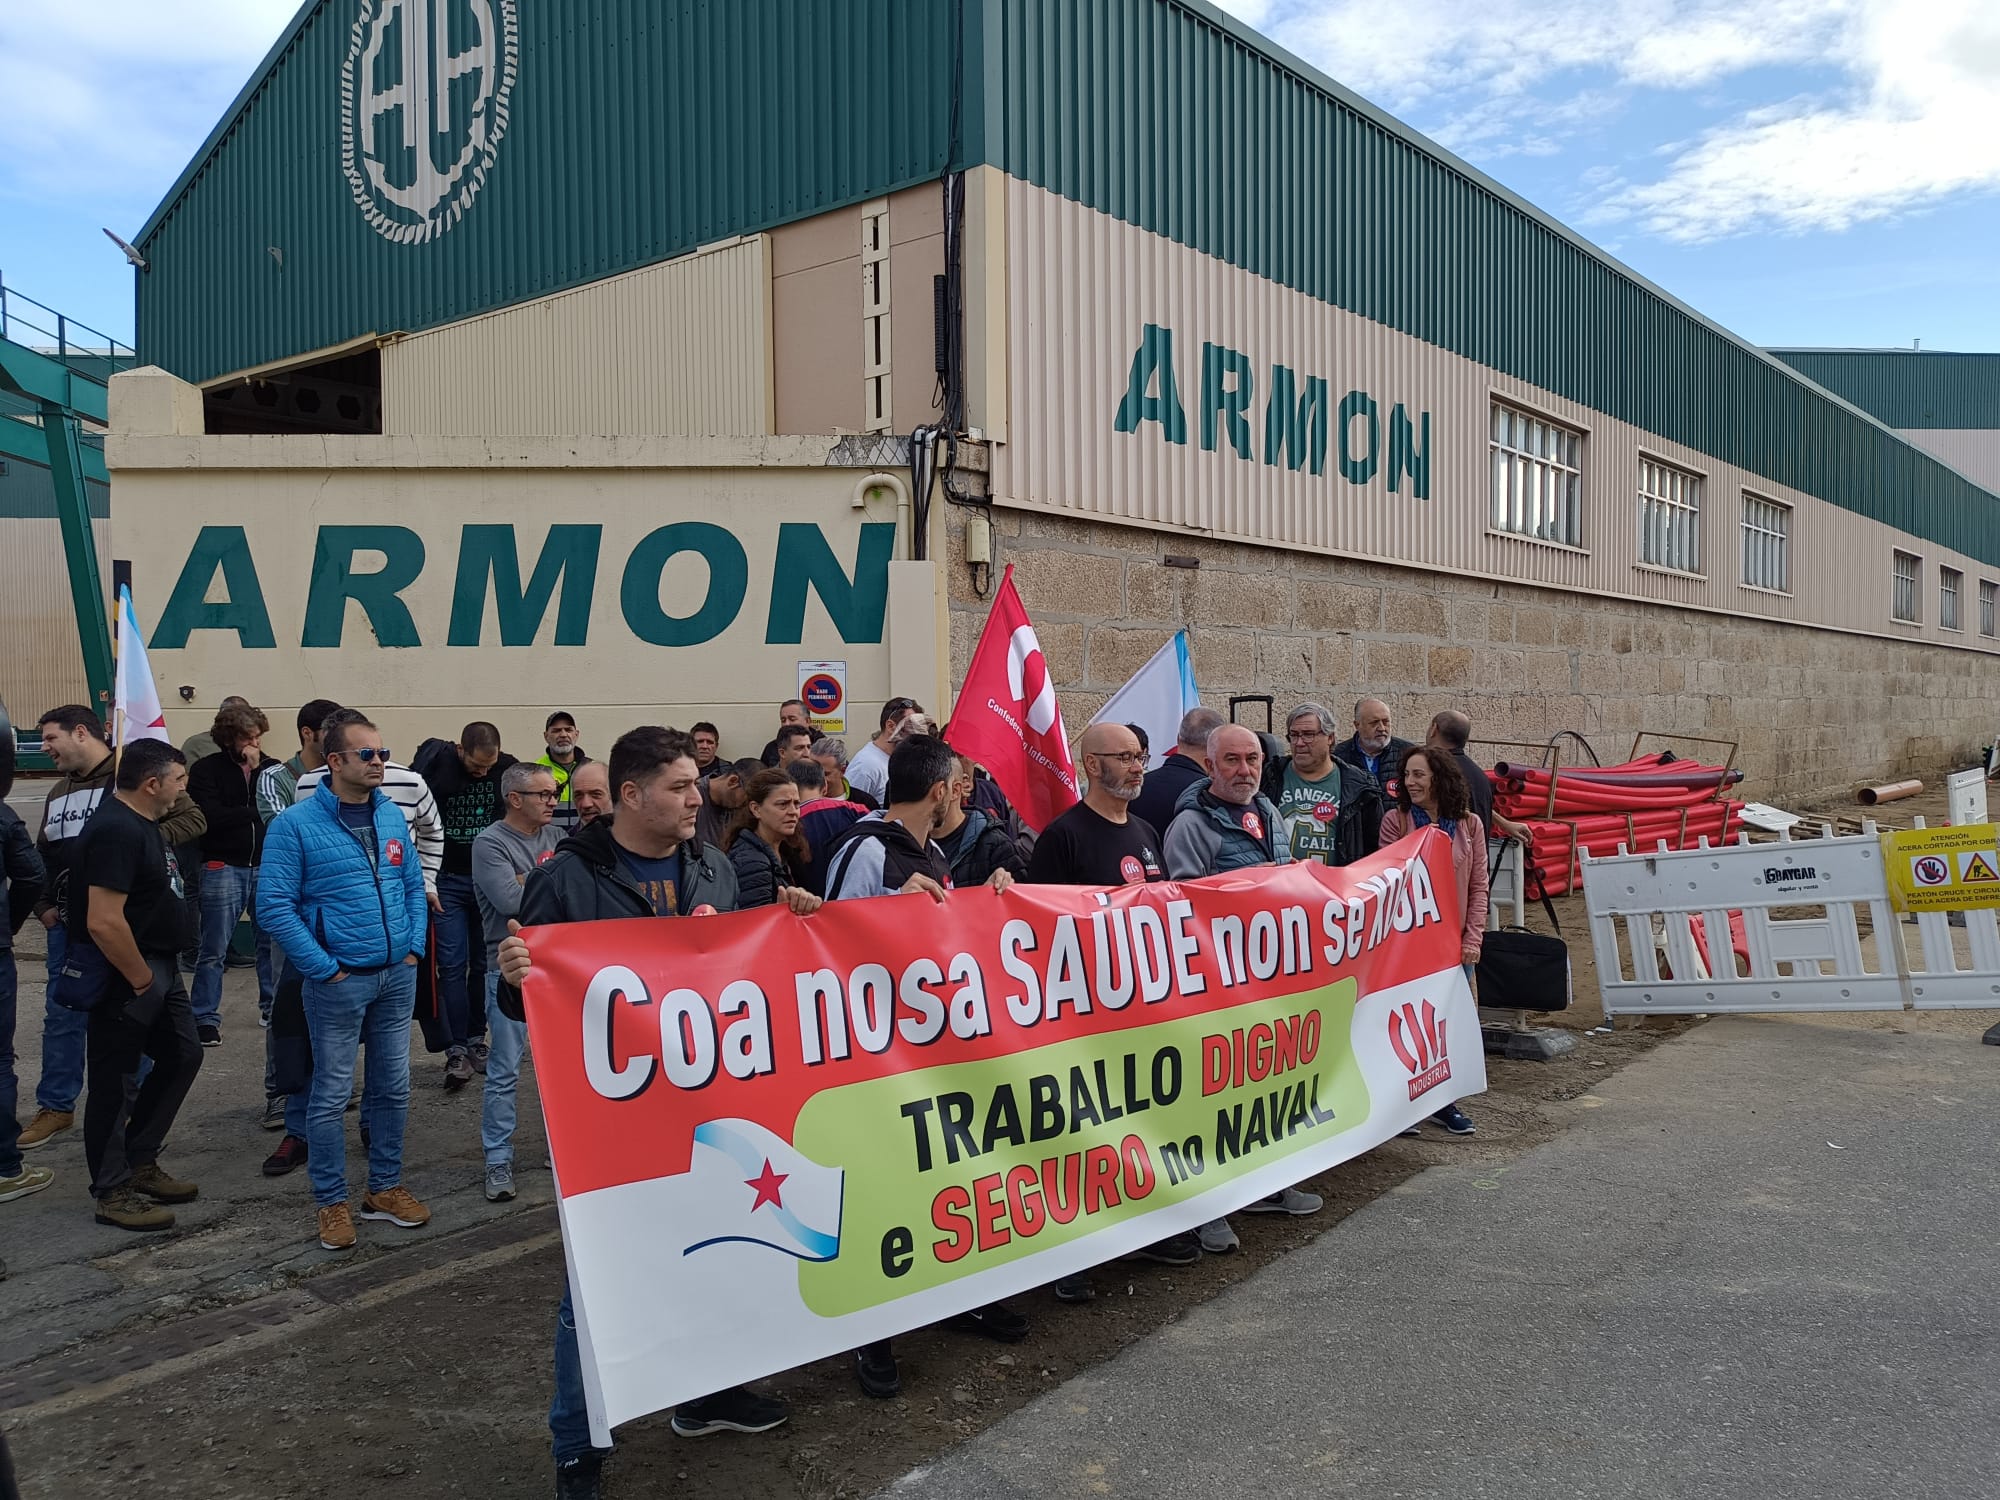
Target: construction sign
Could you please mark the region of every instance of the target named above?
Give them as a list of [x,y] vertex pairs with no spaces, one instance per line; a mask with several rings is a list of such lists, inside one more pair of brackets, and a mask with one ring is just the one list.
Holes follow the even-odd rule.
[[2000,908],[2000,828],[1988,822],[1964,826],[1882,833],[1884,864],[1893,907],[1900,912],[1913,912]]

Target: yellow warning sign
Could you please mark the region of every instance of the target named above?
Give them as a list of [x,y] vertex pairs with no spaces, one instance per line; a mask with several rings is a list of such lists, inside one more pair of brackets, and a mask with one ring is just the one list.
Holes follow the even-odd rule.
[[1974,825],[1882,833],[1885,871],[1894,908],[1903,912],[1942,911],[2000,907],[2000,828],[1992,824]]
[[2000,870],[1996,870],[1996,856],[1993,850],[1974,850],[1960,853],[1958,861],[1960,882],[1967,885],[2000,883]]

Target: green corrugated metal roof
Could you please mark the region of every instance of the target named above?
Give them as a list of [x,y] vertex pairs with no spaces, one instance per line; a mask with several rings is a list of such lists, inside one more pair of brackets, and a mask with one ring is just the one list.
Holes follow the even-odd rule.
[[[300,12],[268,68],[147,228],[139,310],[141,354],[195,380],[369,334],[436,325],[920,182],[942,170],[948,150],[954,6],[934,0],[565,0],[519,0],[519,67],[504,144],[470,211],[430,244],[394,244],[369,227],[341,169],[339,76],[358,22],[396,0],[325,0]],[[965,162],[988,161],[1027,181],[1763,476],[1999,564],[2000,500],[1613,261],[1566,228],[1201,0],[965,0]]]
[[1770,353],[1895,429],[2000,430],[2000,353],[1847,349],[1772,349]]

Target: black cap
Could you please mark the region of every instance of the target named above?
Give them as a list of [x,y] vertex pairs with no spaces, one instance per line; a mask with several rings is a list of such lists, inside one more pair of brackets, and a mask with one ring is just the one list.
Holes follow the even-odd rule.
[[545,730],[553,727],[559,722],[567,723],[572,729],[577,727],[576,721],[572,715],[566,711],[555,711],[550,714],[545,722]]

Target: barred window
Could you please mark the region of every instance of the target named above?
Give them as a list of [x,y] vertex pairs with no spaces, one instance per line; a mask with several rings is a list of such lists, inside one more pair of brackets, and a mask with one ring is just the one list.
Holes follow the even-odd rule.
[[1701,517],[1702,477],[1655,459],[1641,457],[1640,468],[1639,505],[1641,562],[1646,565],[1692,573],[1701,572]]
[[2000,585],[1991,580],[1982,580],[1980,584],[1980,635],[1993,638],[1996,634],[1996,596],[2000,596]]
[[1496,402],[1491,411],[1491,525],[1497,531],[1572,546],[1581,546],[1581,467],[1582,433]]
[[1921,560],[1917,555],[1898,550],[1893,551],[1892,568],[1892,618],[1900,622],[1915,623],[1920,620],[1919,605],[1919,581]]
[[1939,622],[1942,629],[1961,630],[1960,600],[1963,578],[1962,571],[1942,566],[1940,572],[1940,603]]
[[1781,592],[1790,591],[1789,551],[1792,510],[1790,506],[1746,493],[1743,500],[1742,535],[1742,580],[1745,585]]

